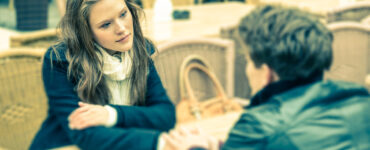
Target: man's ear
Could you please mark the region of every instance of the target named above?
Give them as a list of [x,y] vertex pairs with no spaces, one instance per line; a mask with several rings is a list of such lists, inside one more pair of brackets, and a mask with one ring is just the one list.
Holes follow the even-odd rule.
[[263,78],[261,82],[262,82],[263,87],[267,86],[269,84],[278,80],[279,80],[279,78],[275,72],[275,71],[271,69],[268,65],[264,64],[261,67],[263,74]]

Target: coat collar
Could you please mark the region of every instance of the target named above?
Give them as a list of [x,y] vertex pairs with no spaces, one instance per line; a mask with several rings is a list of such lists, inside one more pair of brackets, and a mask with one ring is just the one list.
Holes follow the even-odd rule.
[[273,96],[284,92],[299,86],[301,86],[319,81],[321,81],[323,78],[323,72],[318,72],[314,73],[310,76],[306,78],[299,78],[295,80],[282,80],[272,83],[268,85],[253,96],[251,100],[251,104],[246,108],[249,108],[260,105],[266,102]]

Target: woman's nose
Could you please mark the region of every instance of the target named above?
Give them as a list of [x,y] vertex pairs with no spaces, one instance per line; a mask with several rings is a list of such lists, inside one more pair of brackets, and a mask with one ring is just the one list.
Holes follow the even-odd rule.
[[124,33],[124,32],[126,28],[125,29],[124,23],[120,22],[117,22],[116,27],[116,31],[115,29],[116,34],[120,34],[119,35]]

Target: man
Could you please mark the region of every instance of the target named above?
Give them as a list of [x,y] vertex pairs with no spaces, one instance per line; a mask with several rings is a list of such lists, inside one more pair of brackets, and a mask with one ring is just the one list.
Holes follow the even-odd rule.
[[[331,32],[314,16],[297,9],[274,6],[263,6],[257,8],[241,20],[239,27],[240,38],[245,45],[247,63],[246,72],[254,95],[249,105],[231,130],[228,138],[221,148],[226,150],[231,149],[352,149],[370,149],[370,119],[368,111],[370,107],[370,96],[366,89],[356,84],[340,81],[323,80],[323,74],[325,70],[329,69],[332,62],[332,45],[333,37]],[[167,149],[186,149],[194,147],[200,147],[206,149],[218,149],[218,143],[211,137],[189,129],[173,130],[168,134],[163,135]],[[189,140],[194,137],[197,140]]]

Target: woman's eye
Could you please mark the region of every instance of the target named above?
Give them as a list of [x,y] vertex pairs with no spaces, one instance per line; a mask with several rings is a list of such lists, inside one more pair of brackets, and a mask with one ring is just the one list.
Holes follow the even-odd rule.
[[126,16],[126,11],[122,13],[120,17],[122,17]]
[[103,23],[105,24],[101,25],[101,28],[105,28],[109,27],[110,23]]

